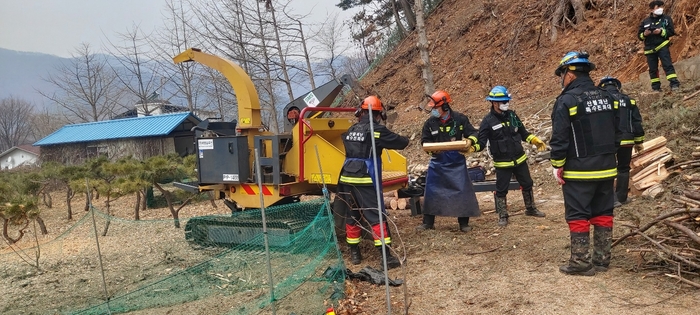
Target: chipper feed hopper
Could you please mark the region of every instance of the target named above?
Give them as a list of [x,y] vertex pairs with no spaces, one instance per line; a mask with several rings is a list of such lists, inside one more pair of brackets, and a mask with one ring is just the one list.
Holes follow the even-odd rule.
[[[250,78],[241,67],[228,60],[191,48],[174,57],[174,63],[194,61],[218,71],[230,82],[237,98],[238,118],[236,122],[204,122],[197,127],[195,143],[198,156],[198,184],[178,184],[180,188],[198,191],[213,191],[216,198],[224,198],[227,205],[234,211],[260,208],[260,194],[266,207],[297,202],[302,195],[321,195],[323,183],[333,191],[339,177],[339,173],[345,158],[345,152],[341,136],[352,125],[356,118],[350,114],[335,114],[328,117],[324,113],[354,112],[356,108],[339,108],[330,106],[344,85],[336,80],[327,83],[293,101],[284,108],[286,119],[283,132],[276,134],[266,131],[262,123],[260,104],[257,92]],[[209,217],[191,218],[186,227],[187,239],[223,244],[245,242],[245,237],[227,240],[216,236],[222,233],[212,233],[216,228],[237,229],[236,216],[227,219]],[[408,181],[406,158],[395,151],[389,150],[382,153],[383,189],[387,191],[405,187]],[[292,234],[302,218],[285,217],[286,222],[272,222],[277,226],[289,226],[288,232]],[[256,172],[261,168],[262,187],[258,184]],[[260,168],[255,165],[255,148],[259,153]],[[250,229],[250,222],[246,222],[245,228]],[[251,234],[238,231],[238,235]]]

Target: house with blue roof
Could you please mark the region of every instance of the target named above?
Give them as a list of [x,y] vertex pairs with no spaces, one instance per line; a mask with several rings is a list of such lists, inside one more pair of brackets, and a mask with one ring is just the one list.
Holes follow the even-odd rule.
[[190,112],[178,113],[111,120],[77,124],[67,125],[33,144],[40,147],[42,161],[54,161],[65,164],[78,164],[87,159],[103,155],[113,160],[129,156],[139,159],[146,159],[153,156],[175,153],[182,156],[194,153],[194,132],[192,128],[202,121]]

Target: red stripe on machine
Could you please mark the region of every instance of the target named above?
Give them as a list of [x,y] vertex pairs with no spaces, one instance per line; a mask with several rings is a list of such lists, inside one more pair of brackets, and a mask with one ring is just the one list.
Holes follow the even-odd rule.
[[256,194],[254,190],[248,185],[244,184],[241,184],[241,186],[248,195],[254,195]]
[[263,185],[262,187],[263,195],[270,196],[272,195],[272,193],[268,188],[268,187]]

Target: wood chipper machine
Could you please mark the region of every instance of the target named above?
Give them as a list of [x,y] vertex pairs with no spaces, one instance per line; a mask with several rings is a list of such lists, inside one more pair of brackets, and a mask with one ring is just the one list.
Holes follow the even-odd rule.
[[[345,85],[335,79],[290,102],[283,110],[286,118],[282,132],[276,134],[266,130],[262,124],[260,102],[253,82],[240,66],[228,60],[191,48],[172,58],[175,63],[194,61],[218,71],[229,81],[236,95],[238,110],[238,119],[234,122],[210,122],[206,120],[195,128],[195,145],[197,157],[198,183],[175,183],[180,188],[197,192],[211,191],[216,198],[223,198],[227,206],[233,211],[261,208],[260,195],[262,195],[265,207],[296,202],[303,195],[322,195],[323,183],[334,192],[345,157],[345,151],[341,137],[356,120],[353,115],[326,117],[325,113],[354,112],[355,108],[329,107]],[[408,181],[406,158],[394,150],[386,150],[382,155],[383,190],[389,191],[405,187]],[[231,221],[201,217],[190,219],[186,227],[187,239],[206,237],[201,235],[193,236],[194,231],[211,235],[212,228],[225,226],[229,229],[235,229],[235,217],[230,217]],[[241,243],[244,239],[224,240],[210,240],[216,243]],[[255,165],[256,158],[253,154],[257,148],[260,166]],[[261,170],[262,187],[258,181],[256,171]],[[294,233],[291,221],[289,233]],[[287,218],[292,221],[296,218]]]

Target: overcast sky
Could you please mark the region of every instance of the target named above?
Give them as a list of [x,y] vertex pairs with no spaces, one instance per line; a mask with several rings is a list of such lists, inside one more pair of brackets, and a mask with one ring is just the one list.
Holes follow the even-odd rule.
[[[0,48],[22,51],[47,53],[67,58],[81,42],[87,42],[96,50],[103,46],[105,35],[113,40],[117,38],[116,33],[125,33],[135,22],[146,33],[163,24],[161,11],[165,8],[165,0],[0,0]],[[339,14],[342,20],[349,19],[351,14],[334,6],[339,0],[292,0],[291,2],[296,11],[302,15],[313,10],[312,19],[319,24],[330,14]]]

